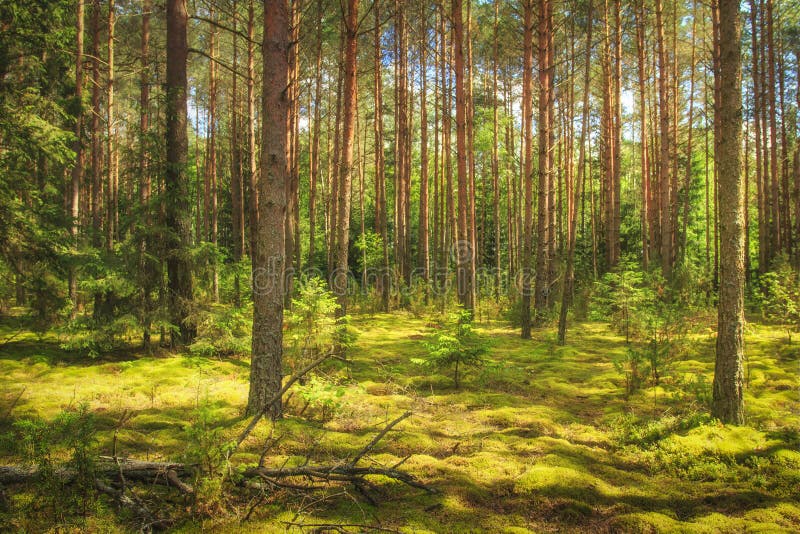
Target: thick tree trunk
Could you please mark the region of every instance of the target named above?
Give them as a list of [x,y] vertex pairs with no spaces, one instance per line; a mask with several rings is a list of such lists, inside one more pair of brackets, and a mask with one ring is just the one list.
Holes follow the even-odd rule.
[[670,278],[673,263],[672,234],[672,220],[670,211],[671,201],[671,149],[672,145],[669,98],[669,69],[664,41],[663,0],[656,0],[656,30],[658,57],[658,82],[660,125],[660,154],[658,178],[660,194],[660,211],[661,215],[660,226],[660,250],[662,273],[666,278]]
[[264,0],[263,69],[263,87],[261,115],[263,120],[261,171],[258,182],[259,202],[256,255],[253,264],[253,282],[254,302],[251,370],[247,414],[254,415],[264,413],[274,418],[280,417],[282,412],[281,398],[277,393],[282,389],[282,354],[285,252],[285,234],[288,174],[287,161],[287,135],[289,104],[287,92],[289,65],[289,16],[285,0]]
[[191,228],[188,183],[186,165],[188,148],[187,125],[187,78],[186,71],[188,50],[187,33],[187,16],[185,0],[167,0],[167,7],[166,147],[167,164],[165,175],[165,187],[166,225],[171,231],[166,234],[167,261],[170,315],[172,323],[179,328],[172,336],[173,345],[189,344],[195,336],[196,328],[189,320],[193,289],[191,266],[187,251],[191,238]]
[[740,424],[744,423],[743,392],[743,368],[744,288],[744,235],[743,184],[740,166],[741,158],[740,150],[742,115],[741,88],[741,63],[739,0],[719,0],[719,14],[720,20],[719,43],[720,57],[718,77],[720,101],[716,105],[720,136],[715,154],[716,164],[719,169],[719,203],[721,242],[720,283],[719,294],[717,351],[713,389],[713,415],[726,423]]

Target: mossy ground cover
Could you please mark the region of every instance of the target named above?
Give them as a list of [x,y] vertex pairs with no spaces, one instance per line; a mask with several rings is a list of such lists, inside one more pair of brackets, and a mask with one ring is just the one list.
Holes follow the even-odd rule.
[[[185,522],[178,529],[191,532],[199,527],[223,532],[284,531],[289,523],[339,523],[376,525],[407,532],[637,531],[642,532],[771,532],[800,530],[800,418],[799,343],[789,344],[782,329],[751,323],[747,331],[746,399],[749,427],[724,427],[706,416],[713,369],[714,338],[705,327],[694,329],[687,354],[672,365],[659,388],[644,387],[626,399],[623,379],[611,361],[626,351],[625,340],[602,323],[582,323],[570,329],[567,347],[556,346],[551,329],[538,332],[527,342],[501,321],[483,320],[475,330],[488,343],[487,366],[468,372],[459,391],[453,387],[451,377],[434,373],[410,361],[425,355],[425,340],[432,331],[429,319],[398,313],[356,317],[352,325],[359,335],[346,364],[332,363],[324,372],[338,385],[331,403],[309,405],[298,393],[289,400],[286,418],[273,428],[263,422],[245,443],[238,462],[256,462],[267,436],[278,437],[268,461],[275,465],[342,459],[361,449],[387,421],[409,409],[414,414],[382,441],[368,461],[391,465],[411,454],[402,467],[440,491],[435,496],[378,479],[377,506],[335,488],[324,504],[277,493],[262,503],[245,524],[241,520],[248,506],[222,503],[219,513]],[[92,360],[61,351],[56,338],[23,333],[0,348],[0,432],[8,433],[12,421],[33,417],[51,419],[64,410],[82,403],[98,418],[98,451],[134,457],[182,460],[197,437],[198,420],[217,442],[232,438],[246,425],[241,413],[247,399],[247,360],[202,358],[164,353],[149,355],[133,350]],[[82,529],[101,531],[126,528],[104,507],[76,523]],[[22,516],[24,494],[0,518],[0,528],[25,529],[42,525]],[[17,328],[9,323],[0,332],[6,338]],[[4,451],[0,463],[20,461]]]

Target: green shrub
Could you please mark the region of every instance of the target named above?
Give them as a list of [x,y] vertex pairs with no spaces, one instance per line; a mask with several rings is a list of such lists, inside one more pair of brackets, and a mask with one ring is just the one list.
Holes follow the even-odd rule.
[[483,356],[487,349],[474,332],[472,324],[473,320],[472,313],[466,310],[461,310],[451,316],[451,325],[447,325],[445,331],[433,334],[431,341],[425,344],[429,354],[424,358],[413,358],[411,361],[428,369],[437,370],[453,369],[453,378],[456,389],[460,387],[460,374],[464,367],[478,367],[484,363]]
[[217,305],[204,312],[198,314],[195,318],[198,328],[198,334],[193,343],[188,347],[191,354],[206,357],[218,357],[249,355],[251,350],[251,343],[252,315],[244,308]]
[[793,331],[800,331],[800,274],[793,269],[785,257],[779,257],[773,265],[773,270],[762,275],[760,279],[762,307],[763,314],[770,321],[776,324],[784,325],[790,342]]

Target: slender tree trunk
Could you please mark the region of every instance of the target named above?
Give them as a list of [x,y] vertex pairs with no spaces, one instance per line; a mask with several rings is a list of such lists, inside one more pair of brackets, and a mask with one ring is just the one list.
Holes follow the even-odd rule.
[[577,207],[583,194],[582,188],[585,180],[585,148],[590,108],[589,103],[591,72],[592,32],[593,24],[593,4],[590,0],[587,11],[587,22],[585,59],[583,91],[583,103],[579,144],[578,169],[572,210],[568,212],[569,222],[567,257],[565,280],[562,288],[561,305],[558,327],[558,343],[563,346],[566,341],[567,314],[574,286],[574,268],[577,227]]
[[286,2],[282,0],[264,0],[263,71],[262,120],[262,153],[260,178],[258,182],[260,212],[258,217],[256,254],[253,269],[254,302],[251,371],[247,413],[251,415],[265,413],[274,419],[281,416],[282,406],[280,397],[270,404],[282,387],[282,340],[284,289],[283,277],[286,260],[285,237],[288,174],[287,161],[288,119],[290,111],[287,92],[289,67],[290,25]]
[[375,114],[374,128],[375,150],[375,223],[382,240],[382,271],[377,280],[381,311],[389,312],[389,295],[391,279],[389,273],[390,266],[389,259],[385,174],[383,124],[383,93],[381,36],[380,3],[376,2],[373,8],[375,17],[374,62],[374,92]]
[[103,163],[102,139],[101,135],[100,120],[101,115],[100,100],[101,85],[100,80],[100,58],[99,54],[100,28],[99,18],[100,14],[100,0],[94,0],[92,12],[92,92],[91,101],[92,105],[91,122],[91,150],[92,200],[91,204],[92,218],[92,243],[95,248],[100,248],[102,240],[102,185]]
[[[76,34],[75,71],[76,81],[75,96],[78,104],[76,113],[74,130],[76,139],[74,143],[75,157],[75,162],[72,169],[71,180],[70,203],[69,202],[71,220],[70,229],[70,235],[74,245],[77,249],[79,232],[81,197],[81,183],[83,179],[84,164],[83,141],[83,81],[84,27],[84,0],[77,0]],[[76,317],[79,306],[77,287],[77,274],[75,266],[71,264],[68,274],[68,283],[69,297],[72,304],[71,317]]]
[[106,249],[112,250],[118,226],[118,157],[116,149],[115,88],[115,57],[114,48],[116,17],[115,12],[115,0],[109,0],[108,15],[108,59],[107,66],[108,70],[107,93],[107,187],[106,242]]
[[661,212],[660,230],[661,256],[662,273],[666,278],[670,278],[673,262],[672,237],[672,220],[670,211],[671,201],[671,164],[671,150],[672,142],[671,133],[669,97],[669,69],[664,41],[663,0],[656,0],[656,30],[658,57],[658,80],[660,127],[660,142],[659,181]]
[[641,150],[640,154],[642,193],[642,211],[641,215],[643,267],[647,271],[650,262],[652,239],[651,233],[653,229],[649,222],[651,208],[650,203],[650,164],[648,150],[647,92],[646,87],[647,76],[646,67],[645,28],[646,28],[644,6],[644,0],[640,0],[635,12],[636,18],[638,65],[639,94]]
[[536,275],[534,293],[534,324],[540,326],[545,322],[549,299],[550,283],[551,242],[554,229],[550,227],[551,219],[550,214],[552,201],[552,130],[553,86],[553,70],[550,60],[552,6],[549,0],[539,0],[538,41],[539,102],[538,107],[538,209],[536,259]]
[[179,330],[171,336],[173,345],[189,344],[195,336],[196,328],[189,320],[193,296],[191,264],[188,258],[188,248],[191,238],[190,210],[186,166],[188,148],[187,127],[187,77],[186,73],[188,49],[187,34],[187,14],[185,0],[167,0],[167,11],[166,144],[167,165],[165,175],[165,187],[166,225],[171,231],[166,234],[166,248],[170,251],[167,260],[170,317],[172,322]]
[[259,206],[259,195],[256,142],[255,87],[254,45],[255,41],[255,21],[254,0],[248,0],[248,14],[247,33],[248,37],[247,54],[247,102],[248,110],[247,114],[248,142],[248,174],[250,190],[249,207],[250,242],[250,255],[251,259],[256,257],[258,241],[257,237],[258,219],[260,211]]
[[235,307],[241,307],[241,285],[238,265],[239,265],[243,257],[245,246],[244,221],[244,190],[242,166],[242,156],[240,126],[240,105],[238,83],[238,69],[239,65],[238,44],[238,0],[233,0],[232,8],[233,12],[233,31],[232,41],[233,65],[231,99],[231,210],[233,237],[233,260],[237,264],[234,275],[234,289],[233,302]]
[[427,39],[427,7],[424,1],[421,7],[423,13],[422,28],[423,39],[421,39],[420,52],[420,75],[421,79],[420,108],[420,189],[418,243],[419,250],[418,257],[418,265],[422,279],[425,285],[426,301],[428,288],[430,262],[429,245],[429,223],[428,194],[429,185],[428,180],[429,173],[428,162],[427,88],[427,71],[426,52],[428,44]]
[[[533,24],[534,0],[524,0],[523,29],[523,76],[522,99],[522,113],[524,165],[523,178],[524,188],[523,243],[521,248],[522,262],[521,337],[529,340],[531,336],[531,280],[532,272],[531,258],[533,254],[533,216],[532,212],[533,196],[533,160],[532,147],[533,137],[532,133],[533,113],[533,79],[532,75],[533,55]],[[545,215],[540,213],[540,218]],[[539,239],[544,239],[540,234]]]
[[142,285],[143,345],[146,350],[150,351],[152,302],[151,293],[156,284],[153,267],[147,257],[147,251],[150,240],[147,236],[152,222],[150,206],[151,191],[152,187],[149,162],[148,137],[149,133],[150,65],[149,55],[150,35],[151,0],[144,0],[142,6],[141,68],[140,91],[140,145],[139,150],[141,178],[139,196],[140,204],[143,211],[143,228],[140,244],[140,268],[144,274],[147,281]]
[[467,142],[466,115],[467,109],[465,83],[466,77],[464,58],[464,31],[462,7],[462,0],[452,0],[453,40],[453,49],[455,73],[456,117],[456,142],[458,193],[458,215],[457,228],[458,232],[457,261],[457,290],[459,302],[465,309],[472,311],[474,307],[472,282],[473,276],[471,269],[473,264],[471,243],[468,228],[468,215],[470,208],[469,199],[467,157]]
[[317,185],[319,180],[320,164],[320,135],[322,84],[322,44],[323,12],[320,4],[318,8],[318,16],[316,28],[316,73],[315,77],[313,130],[310,153],[310,174],[309,179],[310,183],[309,204],[309,239],[308,266],[315,266],[316,246],[317,193]]
[[341,316],[347,313],[347,290],[349,269],[348,264],[350,213],[350,202],[353,160],[353,144],[355,132],[355,121],[358,103],[356,78],[357,74],[358,7],[360,0],[348,0],[345,28],[345,42],[344,83],[342,110],[343,117],[342,134],[341,172],[336,232],[336,267],[334,279],[334,290],[337,295],[340,307],[338,312]]
[[[216,26],[212,23],[210,28],[209,51],[210,58],[209,65],[209,111],[207,157],[207,177],[209,209],[210,209],[209,232],[211,242],[216,247],[218,239],[218,232],[217,155],[216,137],[217,125],[217,70],[216,59],[217,37]],[[219,302],[219,280],[216,260],[212,258],[211,272],[212,282],[212,297],[215,302]],[[216,21],[215,9],[212,3],[209,14],[211,21]],[[209,213],[207,208],[207,217]]]
[[718,329],[716,361],[713,388],[713,415],[726,423],[744,424],[743,389],[743,356],[744,300],[744,235],[743,184],[740,167],[741,157],[740,150],[742,115],[741,88],[741,63],[739,0],[719,0],[719,18],[720,22],[719,43],[720,56],[719,71],[720,101],[717,106],[720,136],[715,157],[719,172],[721,252]]
[[492,59],[492,105],[493,119],[492,174],[493,210],[494,241],[493,245],[494,251],[494,296],[497,304],[500,300],[501,268],[501,223],[500,204],[499,133],[498,106],[498,60],[499,7],[499,0],[494,0],[493,38]]

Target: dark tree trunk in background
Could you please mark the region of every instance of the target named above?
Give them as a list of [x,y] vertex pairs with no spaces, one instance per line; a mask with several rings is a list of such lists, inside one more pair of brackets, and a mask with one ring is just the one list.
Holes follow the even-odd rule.
[[[84,42],[84,0],[78,0],[77,4],[75,69],[76,79],[75,97],[77,102],[77,107],[74,130],[76,138],[74,145],[75,155],[75,161],[71,175],[71,189],[69,197],[69,204],[71,221],[70,230],[73,245],[77,247],[79,230],[81,198],[81,183],[83,179],[84,164],[83,141],[83,64]],[[75,317],[79,306],[77,290],[77,275],[75,266],[71,264],[68,274],[68,283],[69,297],[72,304],[71,316]]]
[[741,158],[740,150],[742,117],[739,0],[719,0],[719,13],[720,21],[719,42],[720,58],[718,75],[720,100],[716,107],[720,136],[715,153],[716,164],[719,169],[719,204],[721,244],[718,320],[718,331],[713,389],[713,415],[726,423],[744,424],[743,389],[743,366],[744,288],[745,284],[744,261],[744,240],[743,183],[740,166]]
[[523,33],[523,83],[522,92],[523,158],[524,210],[522,234],[521,261],[522,288],[521,311],[521,337],[528,340],[531,336],[531,283],[532,269],[531,258],[533,254],[533,215],[532,211],[533,195],[533,157],[532,153],[533,85],[532,69],[533,61],[533,0],[524,0]]
[[191,344],[197,329],[189,320],[193,295],[192,269],[188,254],[188,248],[191,238],[191,228],[188,181],[186,171],[188,146],[187,127],[187,15],[185,0],[167,0],[167,58],[166,97],[166,149],[167,163],[165,173],[165,188],[166,224],[169,230],[166,234],[169,304],[171,322],[179,328],[172,336],[173,345]]
[[281,398],[269,403],[282,388],[282,338],[284,291],[283,275],[286,261],[285,236],[288,174],[287,157],[289,102],[287,91],[289,68],[289,16],[285,0],[264,0],[264,9],[262,124],[262,152],[260,177],[258,181],[259,203],[258,225],[255,229],[257,243],[253,269],[253,285],[254,301],[251,368],[247,413],[251,415],[265,413],[274,419],[282,416]]

